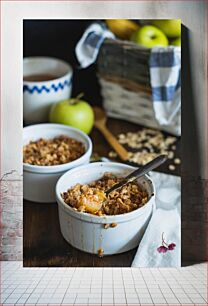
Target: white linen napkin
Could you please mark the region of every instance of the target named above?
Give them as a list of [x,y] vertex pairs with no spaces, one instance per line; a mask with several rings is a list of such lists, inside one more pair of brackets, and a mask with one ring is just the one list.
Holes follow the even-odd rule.
[[[181,192],[181,181],[180,177],[151,171],[150,176],[154,181],[156,189],[156,209],[154,212],[149,224],[141,241],[134,259],[132,263],[132,267],[181,267]],[[162,245],[162,235],[164,235],[164,239],[167,244],[175,243],[175,248],[164,253],[159,253],[157,249]]]

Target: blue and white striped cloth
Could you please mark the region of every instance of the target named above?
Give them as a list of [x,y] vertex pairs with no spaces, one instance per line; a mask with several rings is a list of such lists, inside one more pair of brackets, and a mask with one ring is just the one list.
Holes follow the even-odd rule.
[[150,74],[152,93],[153,105],[155,113],[156,118],[160,125],[170,125],[177,124],[180,119],[179,113],[181,112],[181,47],[168,46],[170,47],[156,47],[151,50],[150,61],[149,60],[150,70]]
[[[153,105],[156,119],[160,125],[170,125],[179,127],[178,128],[176,135],[180,135],[180,125],[181,99],[181,47],[168,46],[170,47],[156,47],[151,49],[150,59],[149,64],[151,81]],[[110,38],[115,39],[114,34],[108,30],[104,24],[100,23],[92,23],[86,30],[77,45],[75,50],[77,58],[80,64],[81,68],[86,68],[96,61],[100,48],[105,38]]]
[[109,31],[103,23],[93,23],[88,27],[79,41],[76,46],[75,51],[78,60],[80,64],[81,68],[86,68],[95,62],[97,58],[99,51],[100,48],[105,38],[110,38],[114,39],[115,37],[113,33]]

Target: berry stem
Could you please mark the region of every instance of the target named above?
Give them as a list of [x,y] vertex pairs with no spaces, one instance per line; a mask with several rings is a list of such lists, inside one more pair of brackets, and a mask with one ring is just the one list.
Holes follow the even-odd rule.
[[168,244],[165,242],[164,237],[164,231],[162,234],[162,244],[164,247],[168,247]]

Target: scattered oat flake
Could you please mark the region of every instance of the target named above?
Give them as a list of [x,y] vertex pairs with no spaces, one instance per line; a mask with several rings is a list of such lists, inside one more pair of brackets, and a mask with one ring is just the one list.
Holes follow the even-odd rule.
[[168,159],[172,159],[174,157],[174,153],[171,151],[169,151],[168,154]]
[[125,134],[120,134],[118,135],[119,139],[125,139]]
[[170,169],[168,170],[174,171],[175,170],[175,166],[171,164],[171,166],[170,164],[168,168]]
[[175,158],[174,161],[175,164],[180,164],[181,162],[182,161],[178,158]]
[[110,151],[108,155],[108,156],[112,158],[116,158],[117,157],[117,153],[113,151]]
[[110,224],[104,224],[104,228],[107,229],[110,227]]

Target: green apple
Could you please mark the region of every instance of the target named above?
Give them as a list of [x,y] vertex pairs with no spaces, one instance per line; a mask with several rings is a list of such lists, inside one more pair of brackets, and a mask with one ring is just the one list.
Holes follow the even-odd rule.
[[68,125],[79,129],[87,134],[89,134],[92,129],[94,122],[94,113],[92,108],[86,101],[80,100],[80,96],[76,97],[78,98],[72,98],[67,100],[61,101],[53,105],[51,108],[49,116],[49,121],[52,123],[58,123]]
[[151,48],[157,46],[167,46],[168,44],[168,40],[164,33],[162,31],[155,27],[151,25],[145,25],[142,27],[132,35],[131,40],[137,43],[138,44],[148,48]]
[[160,19],[162,20],[157,19],[159,20],[155,20],[151,23],[156,26],[161,30],[162,30],[165,35],[170,38],[172,38],[179,37],[181,34],[181,20],[179,19]]
[[177,46],[181,46],[181,37],[180,37],[176,39],[175,39],[170,42],[170,45]]

